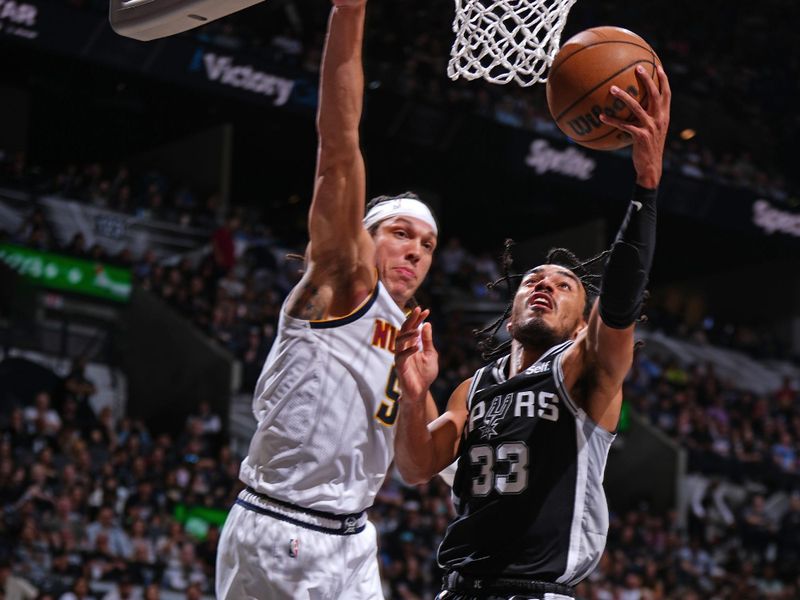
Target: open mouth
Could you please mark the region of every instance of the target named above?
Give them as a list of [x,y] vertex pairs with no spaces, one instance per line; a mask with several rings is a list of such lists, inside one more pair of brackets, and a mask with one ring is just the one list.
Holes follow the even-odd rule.
[[529,299],[528,304],[530,308],[535,309],[547,310],[552,311],[554,307],[553,301],[547,294],[539,292],[535,292]]

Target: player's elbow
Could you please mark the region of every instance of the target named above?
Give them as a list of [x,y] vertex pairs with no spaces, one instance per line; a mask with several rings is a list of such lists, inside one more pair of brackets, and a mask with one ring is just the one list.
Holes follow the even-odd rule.
[[421,485],[426,483],[432,479],[435,473],[430,473],[429,470],[408,460],[404,460],[397,456],[395,463],[399,474],[404,482],[409,485]]
[[423,485],[429,482],[432,478],[432,476],[425,476],[417,474],[412,475],[412,474],[405,472],[401,470],[400,475],[402,479],[407,485],[414,486],[419,485]]

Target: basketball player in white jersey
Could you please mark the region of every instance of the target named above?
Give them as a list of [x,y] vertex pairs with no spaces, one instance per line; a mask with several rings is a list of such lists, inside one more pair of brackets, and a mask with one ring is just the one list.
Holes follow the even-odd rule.
[[[439,230],[430,209],[412,194],[372,200],[365,216],[365,169],[358,142],[363,92],[361,53],[366,0],[334,0],[322,63],[317,127],[319,139],[315,189],[309,216],[309,239],[304,276],[282,306],[277,336],[256,387],[252,408],[259,424],[239,473],[245,485],[225,524],[218,548],[216,590],[219,599],[260,599],[371,600],[383,598],[377,563],[376,531],[363,512],[371,506],[392,461],[398,395],[394,370],[394,342],[407,306],[430,268]],[[432,399],[428,398],[429,417],[437,416]]]
[[574,595],[573,587],[592,572],[603,553],[608,526],[608,513],[602,482],[606,459],[620,415],[623,381],[632,363],[635,323],[639,315],[653,257],[656,228],[656,192],[661,178],[663,150],[669,122],[670,86],[662,68],[657,69],[658,87],[641,66],[636,76],[650,100],[646,109],[622,89],[614,87],[610,92],[628,105],[637,120],[626,122],[600,114],[600,119],[632,135],[636,186],[628,211],[605,263],[598,299],[592,300],[592,280],[570,252],[566,261],[551,252],[547,263],[525,273],[513,299],[508,325],[511,341],[509,351],[459,386],[450,398],[446,413],[428,425],[425,409],[426,395],[439,370],[429,324],[418,331],[425,313],[415,308],[399,332],[396,345],[398,382],[401,389],[396,460],[401,475],[411,483],[424,483],[458,458],[453,491],[459,511],[438,549],[438,561],[447,571],[439,600],[511,599],[570,600]]

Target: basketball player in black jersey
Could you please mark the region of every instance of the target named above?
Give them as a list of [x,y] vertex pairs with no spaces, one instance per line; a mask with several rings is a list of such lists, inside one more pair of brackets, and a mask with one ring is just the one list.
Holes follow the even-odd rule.
[[410,483],[423,483],[459,459],[453,489],[458,511],[439,548],[438,561],[448,570],[440,600],[527,598],[550,600],[573,597],[573,586],[592,573],[604,549],[608,525],[608,513],[602,482],[607,455],[620,414],[623,380],[632,364],[635,322],[639,315],[654,251],[656,216],[656,191],[661,178],[663,150],[669,122],[670,90],[665,72],[659,66],[657,76],[660,87],[641,68],[636,75],[651,99],[646,109],[620,88],[611,91],[631,108],[637,120],[628,123],[601,115],[602,120],[632,135],[636,186],[629,209],[603,268],[599,297],[593,300],[577,271],[560,264],[544,264],[525,273],[513,300],[508,327],[512,339],[510,353],[481,369],[455,390],[443,415],[428,426],[425,416],[425,397],[439,370],[429,324],[422,324],[428,312],[415,309],[402,327],[396,343],[396,365],[401,394],[395,459],[401,475]]

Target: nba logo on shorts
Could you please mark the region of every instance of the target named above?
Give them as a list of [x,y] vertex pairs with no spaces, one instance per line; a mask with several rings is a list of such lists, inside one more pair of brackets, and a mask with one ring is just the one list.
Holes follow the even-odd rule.
[[344,533],[355,533],[356,527],[358,522],[356,518],[352,517],[347,517],[344,522]]
[[290,539],[289,546],[289,556],[293,558],[297,558],[299,551],[299,539]]

